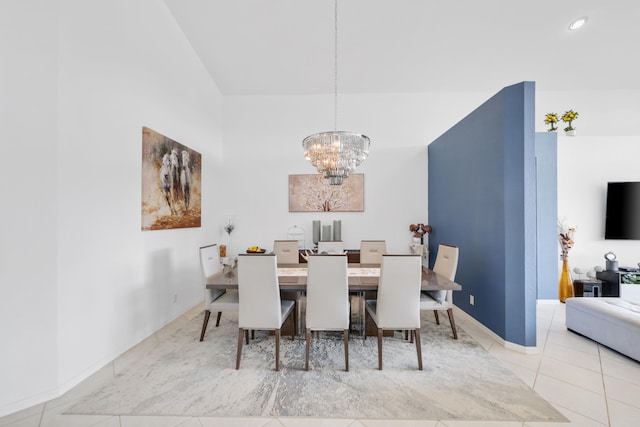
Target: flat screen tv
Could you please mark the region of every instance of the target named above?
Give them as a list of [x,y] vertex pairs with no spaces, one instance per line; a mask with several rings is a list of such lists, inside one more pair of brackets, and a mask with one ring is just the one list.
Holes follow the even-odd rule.
[[605,231],[605,239],[623,239],[640,240],[640,182],[609,182],[607,192],[606,218]]

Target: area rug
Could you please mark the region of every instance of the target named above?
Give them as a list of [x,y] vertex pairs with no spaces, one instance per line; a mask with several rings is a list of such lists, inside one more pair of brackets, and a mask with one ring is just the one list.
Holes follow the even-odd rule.
[[424,371],[418,371],[415,345],[406,341],[401,333],[384,338],[383,353],[384,370],[377,370],[377,340],[351,336],[349,345],[350,371],[345,373],[342,334],[327,333],[312,341],[310,372],[304,370],[305,346],[303,339],[281,338],[281,371],[274,371],[274,337],[265,332],[256,332],[255,339],[243,347],[240,370],[235,370],[237,335],[237,315],[224,313],[220,328],[210,324],[204,342],[199,342],[202,315],[187,323],[143,357],[115,376],[113,380],[83,397],[66,412],[71,414],[208,416],[219,417],[274,416],[374,419],[532,421],[563,422],[567,418],[507,369],[462,330],[458,330],[458,340],[453,339],[447,320],[436,326],[431,313],[423,313],[422,344]]

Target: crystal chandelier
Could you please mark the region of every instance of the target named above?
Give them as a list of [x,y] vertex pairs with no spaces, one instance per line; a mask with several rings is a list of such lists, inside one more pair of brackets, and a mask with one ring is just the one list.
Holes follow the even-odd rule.
[[337,17],[337,0],[335,0],[334,15],[335,21],[335,51],[334,62],[335,66],[334,73],[334,100],[335,104],[334,131],[321,132],[307,137],[303,140],[304,156],[324,177],[328,179],[331,185],[341,185],[346,178],[368,157],[370,144],[370,140],[367,136],[357,133],[345,131],[337,131],[337,46],[337,34],[338,30]]

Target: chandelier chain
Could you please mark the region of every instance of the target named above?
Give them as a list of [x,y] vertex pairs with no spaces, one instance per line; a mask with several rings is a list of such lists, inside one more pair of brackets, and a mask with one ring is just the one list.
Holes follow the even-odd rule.
[[338,109],[338,0],[335,0],[334,9],[334,130],[337,131]]
[[304,156],[328,181],[329,185],[339,185],[369,156],[370,139],[365,135],[357,133],[337,130],[338,112],[338,0],[334,0],[334,131],[323,132],[308,136],[303,140]]

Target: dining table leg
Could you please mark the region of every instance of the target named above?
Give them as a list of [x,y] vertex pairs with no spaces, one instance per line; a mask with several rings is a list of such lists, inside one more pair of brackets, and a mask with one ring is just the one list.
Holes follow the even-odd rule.
[[366,316],[365,309],[366,311],[365,302],[365,291],[361,291],[363,292],[360,292],[361,300],[361,308],[360,306],[361,314],[361,331],[363,339],[363,346],[366,339]]

